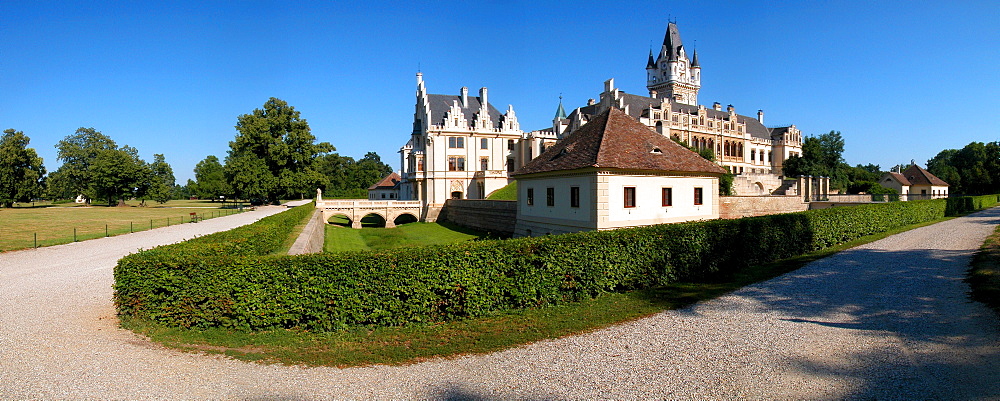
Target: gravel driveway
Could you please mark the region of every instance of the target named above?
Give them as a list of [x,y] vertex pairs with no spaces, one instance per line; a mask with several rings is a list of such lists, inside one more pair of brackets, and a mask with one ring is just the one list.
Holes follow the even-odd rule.
[[0,399],[325,399],[329,398],[564,399],[1000,399],[1000,320],[986,307],[968,300],[962,279],[970,256],[1000,221],[1000,207],[900,234],[817,261],[797,271],[708,302],[586,334],[541,342],[501,352],[397,367],[382,366],[346,369],[255,365],[214,356],[180,353],[150,344],[132,333],[117,328],[112,303],[112,269],[117,259],[130,252],[244,224],[280,210],[271,206],[253,212],[111,238],[39,249],[0,254]]

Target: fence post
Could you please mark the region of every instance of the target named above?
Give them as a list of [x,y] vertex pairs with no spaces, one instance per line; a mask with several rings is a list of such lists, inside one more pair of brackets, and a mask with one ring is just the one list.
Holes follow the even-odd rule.
[[153,228],[153,221],[151,218],[150,223],[150,230],[154,229]]
[[134,231],[133,226],[133,222],[130,221],[130,233],[133,233]]
[[34,247],[37,248],[38,248],[37,236],[37,232],[35,233],[34,234]]
[[106,223],[106,237],[110,236],[109,235],[108,225]]
[[73,242],[77,242],[77,230],[74,226],[74,229]]

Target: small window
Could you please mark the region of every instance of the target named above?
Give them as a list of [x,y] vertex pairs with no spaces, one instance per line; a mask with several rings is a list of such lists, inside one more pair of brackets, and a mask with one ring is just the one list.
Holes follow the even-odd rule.
[[488,145],[489,141],[487,138],[481,138],[480,143],[480,148],[483,149],[488,149]]
[[507,146],[508,150],[510,151],[514,150],[514,140],[510,139],[509,141],[508,139]]
[[580,208],[580,188],[575,186],[570,188],[570,206],[574,208]]
[[624,208],[634,208],[636,204],[635,202],[636,200],[636,187],[624,187]]
[[464,137],[449,137],[449,148],[464,148]]
[[554,204],[555,192],[553,187],[550,187],[546,188],[546,205],[553,208]]
[[666,207],[668,206],[672,206],[672,188],[666,187],[667,188],[662,188],[662,196],[661,194],[662,202],[662,206]]
[[703,188],[697,187],[695,188],[694,189],[694,204],[697,205],[703,205]]
[[488,170],[489,166],[489,158],[487,157],[482,157],[480,160],[481,163],[480,168],[482,171]]
[[531,207],[534,203],[534,193],[533,188],[527,188],[527,205]]
[[449,157],[449,171],[465,171],[465,157]]
[[386,198],[386,194],[384,193],[382,193],[381,196],[382,199],[385,199]]
[[514,172],[514,160],[512,159],[507,159],[507,172],[510,173]]
[[424,169],[424,161],[422,158],[417,160],[417,171],[423,171]]

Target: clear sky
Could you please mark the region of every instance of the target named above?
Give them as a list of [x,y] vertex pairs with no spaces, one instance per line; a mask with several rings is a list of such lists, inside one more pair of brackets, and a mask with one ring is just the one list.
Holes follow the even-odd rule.
[[181,185],[193,176],[192,167],[210,153],[224,159],[237,117],[260,107],[271,96],[283,99],[300,111],[319,140],[334,144],[340,154],[358,158],[373,150],[398,170],[398,149],[408,140],[414,110],[415,72],[422,70],[429,93],[458,94],[460,87],[489,87],[490,101],[501,111],[512,104],[525,131],[549,127],[561,93],[568,111],[599,95],[604,80],[612,77],[623,92],[645,95],[645,63],[650,47],[658,50],[669,18],[677,20],[685,46],[697,49],[702,67],[701,104],[733,104],[739,114],[754,116],[758,108],[765,111],[765,125],[796,124],[807,136],[840,130],[846,142],[845,160],[851,164],[878,164],[885,168],[914,159],[921,164],[944,148],[959,148],[972,141],[1000,141],[1000,1],[974,2],[877,1],[699,2],[555,2],[507,1],[378,3],[374,2],[293,2],[209,1],[130,2],[0,1],[0,127],[25,131],[51,171],[59,167],[54,144],[81,127],[93,127],[117,141],[137,148],[145,161],[162,152]]

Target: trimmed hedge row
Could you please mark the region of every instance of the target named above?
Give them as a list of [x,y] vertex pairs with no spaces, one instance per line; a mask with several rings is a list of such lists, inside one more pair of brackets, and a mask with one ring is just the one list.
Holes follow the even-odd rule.
[[246,330],[300,327],[313,330],[331,330],[354,325],[400,325],[412,322],[441,321],[485,315],[498,311],[575,301],[607,292],[652,287],[682,280],[715,280],[725,278],[748,266],[777,260],[903,226],[945,216],[945,199],[856,206],[729,220],[718,220],[510,240],[484,241],[377,252],[372,251],[292,256],[263,256],[280,243],[276,225],[295,226],[297,210],[305,216],[313,209],[304,207],[264,219],[244,228],[138,253],[122,259],[116,268],[115,301],[121,316],[152,320],[173,326],[205,328],[218,326]]
[[[224,261],[267,255],[279,249],[297,224],[310,217],[315,208],[310,203],[262,219],[252,224],[221,232],[199,237],[180,243],[162,246],[129,255],[121,259],[115,267],[115,302],[120,315],[150,318],[172,308],[168,306],[186,302],[178,300],[193,289],[186,288],[193,284],[192,275],[203,269],[212,269],[223,275],[226,270]],[[169,322],[175,319],[190,320],[184,317],[184,311],[173,310],[162,317],[158,317],[153,320]],[[194,312],[207,306],[188,310]]]
[[947,198],[947,209],[946,213],[949,215],[957,215],[985,209],[992,207],[1000,203],[1000,194],[992,195],[970,196]]

